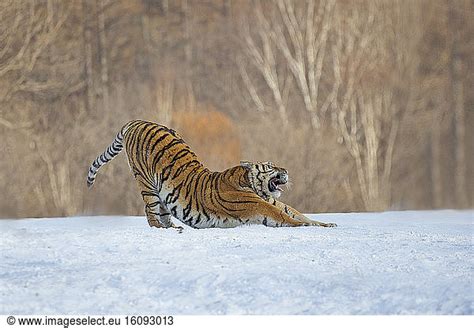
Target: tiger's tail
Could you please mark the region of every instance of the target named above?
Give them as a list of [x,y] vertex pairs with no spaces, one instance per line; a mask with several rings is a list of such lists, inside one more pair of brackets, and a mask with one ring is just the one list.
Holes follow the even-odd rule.
[[90,188],[93,184],[96,178],[96,176],[100,168],[114,158],[122,151],[123,147],[123,143],[124,135],[129,126],[130,123],[128,123],[119,131],[111,145],[109,145],[105,151],[95,159],[89,169],[87,179],[87,186]]

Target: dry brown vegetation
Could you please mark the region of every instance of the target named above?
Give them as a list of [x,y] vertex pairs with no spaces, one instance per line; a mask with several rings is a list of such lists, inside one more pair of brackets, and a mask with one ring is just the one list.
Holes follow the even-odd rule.
[[142,203],[124,155],[102,169],[92,191],[86,188],[85,177],[89,164],[107,146],[124,123],[137,118],[152,120],[174,127],[192,147],[206,165],[217,170],[238,164],[239,160],[270,160],[289,169],[292,185],[282,199],[304,212],[371,211],[393,209],[458,208],[474,207],[474,180],[473,108],[474,8],[472,2],[465,0],[368,1],[320,0],[299,1],[179,0],[85,0],[71,1],[49,0],[1,0],[0,5],[0,133],[2,141],[0,217],[57,216],[87,214],[142,214]]

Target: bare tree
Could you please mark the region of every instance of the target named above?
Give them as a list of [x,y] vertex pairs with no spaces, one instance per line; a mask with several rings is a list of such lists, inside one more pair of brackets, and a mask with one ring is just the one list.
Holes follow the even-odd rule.
[[109,78],[107,44],[106,18],[106,9],[108,5],[108,1],[102,0],[97,0],[97,15],[98,29],[100,49],[101,78],[102,89],[103,105],[106,110],[109,110],[109,99],[108,84]]
[[[467,1],[461,1],[455,5],[449,1],[448,6],[448,44],[450,61],[449,72],[449,78],[451,86],[451,105],[454,110],[455,148],[455,171],[454,175],[455,185],[455,190],[458,206],[463,207],[468,207],[468,202],[467,198],[466,173],[467,168],[466,163],[465,137],[466,135],[465,123],[464,94],[463,72],[465,69],[461,53],[464,41],[462,33],[464,24],[468,24],[468,21],[473,19],[472,10],[472,5]],[[466,39],[471,38],[469,35]]]
[[81,5],[81,12],[83,19],[82,27],[83,29],[82,33],[83,55],[84,71],[86,90],[86,108],[89,110],[95,107],[94,87],[93,70],[92,40],[92,36],[90,20],[91,16],[89,12],[90,6],[90,1],[82,0]]
[[68,151],[63,155],[63,161],[53,161],[52,156],[43,150],[40,143],[36,143],[39,147],[38,152],[46,167],[48,188],[46,193],[41,184],[35,186],[34,191],[42,207],[44,212],[48,211],[48,207],[52,207],[47,202],[45,195],[51,194],[52,198],[52,203],[55,213],[59,213],[59,215],[66,216],[77,215],[77,214],[82,206],[82,193],[78,192],[74,185],[73,179],[74,175],[71,171],[73,162],[70,159],[70,155]]
[[156,93],[156,99],[155,103],[157,107],[158,119],[159,117],[159,122],[165,125],[169,125],[171,123],[174,104],[175,83],[174,79],[164,79],[157,88]]
[[62,9],[54,10],[51,0],[47,4],[47,8],[39,6],[34,2],[14,1],[7,1],[0,4],[1,23],[3,32],[1,36],[0,49],[0,81],[9,81],[2,84],[0,95],[0,102],[4,102],[11,98],[15,93],[23,91],[38,93],[63,88],[62,82],[52,79],[35,79],[32,75],[40,57],[48,46],[53,43],[69,14],[69,9]]
[[[251,33],[249,27],[250,21],[246,22],[243,36],[245,47],[245,55],[250,61],[263,79],[271,93],[283,123],[288,121],[287,103],[293,80],[295,81],[296,91],[304,103],[304,107],[309,115],[313,127],[320,127],[321,116],[325,114],[329,106],[330,98],[322,100],[322,73],[325,60],[329,31],[332,22],[335,0],[321,1],[309,0],[305,6],[297,2],[280,0],[275,3],[261,4],[256,5],[255,14],[252,18],[252,26],[256,33]],[[265,106],[257,92],[257,88],[247,71],[244,61],[240,59],[238,63],[243,81],[257,109],[263,110]],[[267,10],[271,13],[266,15]]]
[[441,157],[442,131],[442,117],[445,110],[445,103],[440,99],[436,99],[438,100],[435,104],[432,116],[432,125],[430,145],[430,166],[429,168],[431,177],[432,191],[432,206],[435,208],[441,208],[443,203],[443,189],[442,169],[441,165],[442,161]]
[[[472,37],[472,2],[466,1],[459,1],[455,4],[444,1],[434,1],[431,8],[423,15],[427,25],[426,38],[424,42],[424,54],[425,60],[422,85],[424,96],[429,102],[425,107],[432,116],[430,132],[430,154],[431,158],[429,167],[431,179],[432,205],[436,208],[444,207],[452,198],[458,207],[467,207],[469,203],[467,180],[468,182],[467,139],[466,121],[468,116],[465,106],[469,98],[465,91],[465,84],[468,79],[466,74],[470,48],[469,41]],[[453,149],[446,148],[449,144],[453,145]],[[446,162],[455,164],[448,166]],[[452,176],[448,181],[447,175]]]
[[[348,150],[354,160],[358,183],[366,210],[384,210],[391,205],[391,176],[393,155],[397,137],[403,114],[412,109],[416,95],[416,86],[407,84],[406,80],[411,81],[409,72],[414,72],[417,65],[415,47],[416,41],[407,44],[408,28],[402,24],[401,18],[406,12],[400,13],[401,3],[393,3],[388,8],[374,1],[361,8],[345,8],[338,6],[336,14],[337,25],[334,31],[336,39],[332,50],[334,78],[332,106],[339,131]],[[403,90],[406,101],[399,102],[395,100]],[[387,69],[394,73],[392,78],[388,79],[385,73]],[[417,32],[412,30],[412,37]]]

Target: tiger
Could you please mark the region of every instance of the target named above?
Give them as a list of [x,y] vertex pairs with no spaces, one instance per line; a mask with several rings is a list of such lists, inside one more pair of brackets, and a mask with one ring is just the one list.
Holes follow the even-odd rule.
[[110,146],[94,160],[88,171],[87,185],[90,189],[94,183],[99,169],[119,154],[125,147],[129,165],[140,190],[145,206],[145,214],[150,227],[163,228],[174,228],[182,231],[183,227],[173,223],[172,216],[186,225],[196,229],[209,228],[231,228],[246,224],[261,224],[271,227],[319,226],[334,227],[334,223],[324,223],[311,220],[289,206],[275,200],[281,196],[281,187],[288,182],[288,173],[286,169],[278,167],[269,162],[242,162],[238,165],[220,172],[214,172],[205,167],[179,134],[175,130],[156,123],[142,120],[133,120],[123,126]]

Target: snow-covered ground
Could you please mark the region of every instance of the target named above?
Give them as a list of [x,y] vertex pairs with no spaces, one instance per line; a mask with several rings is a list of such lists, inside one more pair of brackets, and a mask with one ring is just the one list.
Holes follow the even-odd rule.
[[145,217],[83,217],[44,219],[0,220],[0,282],[1,314],[138,314],[156,314],[474,314],[473,253],[474,211],[423,211],[419,212],[402,212],[311,215],[315,220],[338,223],[338,228],[270,228],[262,226],[247,226],[230,229],[186,230],[181,234],[171,230],[149,229]]

